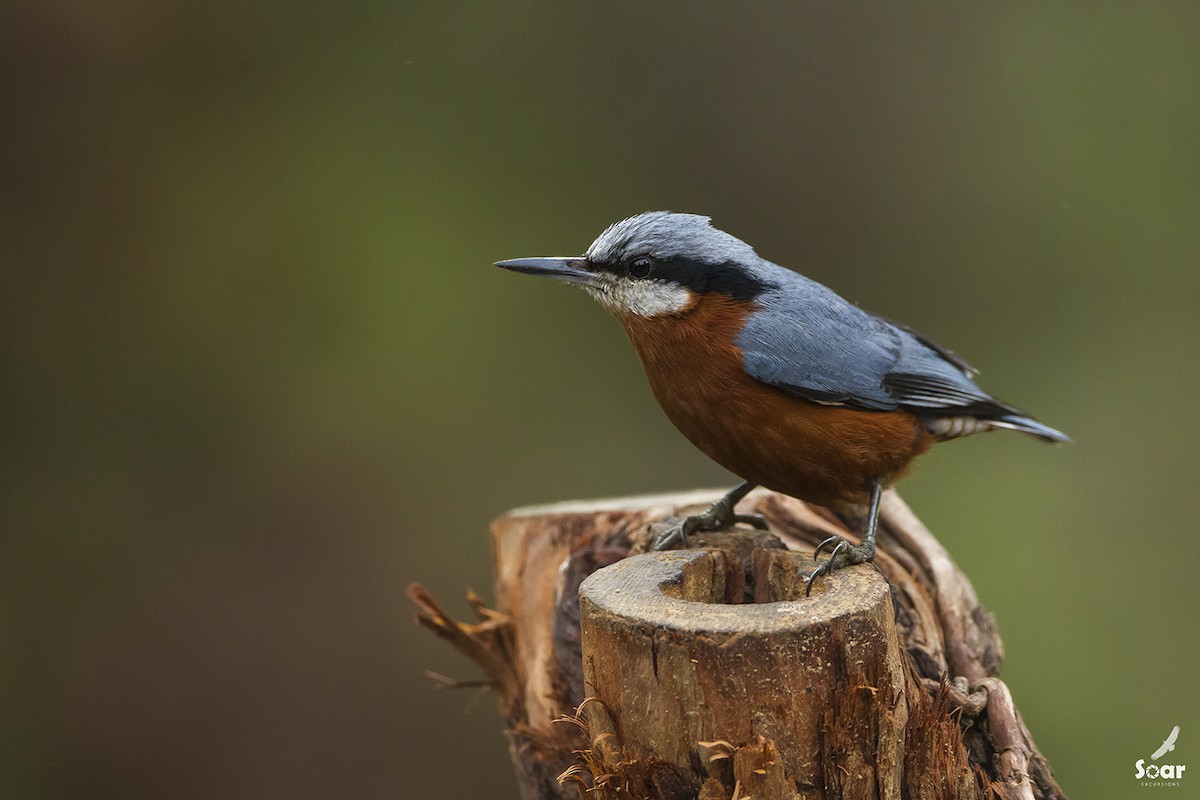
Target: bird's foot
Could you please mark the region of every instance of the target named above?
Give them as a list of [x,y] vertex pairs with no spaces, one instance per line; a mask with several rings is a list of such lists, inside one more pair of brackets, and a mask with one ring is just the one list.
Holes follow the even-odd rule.
[[745,514],[735,512],[730,497],[724,496],[702,513],[683,518],[662,532],[655,541],[652,548],[655,551],[669,550],[678,546],[684,548],[688,547],[688,536],[694,533],[729,528],[738,523],[744,523],[761,530],[769,530],[766,520],[759,514]]
[[818,544],[813,553],[813,559],[816,560],[823,550],[830,548],[830,556],[816,568],[807,579],[805,595],[810,595],[813,584],[818,577],[829,574],[838,569],[848,566],[867,562],[873,559],[875,552],[874,542],[867,542],[857,545],[851,545],[847,540],[840,536],[831,536]]

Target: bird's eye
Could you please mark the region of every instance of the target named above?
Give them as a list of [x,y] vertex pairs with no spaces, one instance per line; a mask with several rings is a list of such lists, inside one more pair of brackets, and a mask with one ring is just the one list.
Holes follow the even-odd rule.
[[654,260],[649,256],[640,256],[633,259],[628,266],[628,273],[631,277],[638,278],[645,278],[649,276],[653,270],[654,264]]

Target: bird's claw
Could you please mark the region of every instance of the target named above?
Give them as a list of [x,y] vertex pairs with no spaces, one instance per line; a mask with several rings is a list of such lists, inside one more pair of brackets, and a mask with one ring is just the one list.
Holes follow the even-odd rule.
[[831,536],[817,545],[813,553],[813,559],[816,560],[822,551],[828,547],[832,547],[829,557],[814,569],[807,579],[805,592],[805,596],[810,596],[813,584],[818,577],[829,574],[836,570],[847,566],[866,562],[871,560],[874,555],[874,547],[863,544],[854,546],[841,536]]
[[726,498],[722,498],[703,512],[684,518],[661,533],[655,541],[652,547],[654,551],[672,550],[676,545],[686,548],[688,544],[688,536],[693,533],[728,528],[740,522],[761,530],[769,530],[765,519],[761,515],[736,513]]
[[695,515],[684,518],[661,533],[656,539],[652,547],[652,551],[663,551],[673,549],[677,545],[684,549],[688,548],[688,535],[702,528],[703,521],[701,515]]
[[821,552],[828,546],[832,546],[836,549],[837,545],[845,542],[844,538],[840,536],[835,535],[827,538],[818,544],[814,550],[812,556],[815,561]]

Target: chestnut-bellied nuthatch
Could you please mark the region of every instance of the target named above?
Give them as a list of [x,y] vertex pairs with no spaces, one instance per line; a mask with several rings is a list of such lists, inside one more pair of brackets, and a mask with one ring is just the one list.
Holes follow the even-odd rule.
[[518,259],[498,262],[496,266],[581,286],[621,321],[642,362],[656,398],[672,422],[700,450],[745,481],[704,512],[684,519],[656,543],[659,549],[686,542],[688,533],[745,522],[765,527],[759,517],[734,513],[735,504],[758,485],[842,512],[866,509],[865,533],[859,546],[834,536],[817,547],[814,558],[829,546],[831,555],[810,575],[808,589],[817,576],[873,558],[881,491],[902,476],[911,460],[937,442],[999,428],[1018,430],[1050,442],[1070,441],[1067,436],[988,394],[971,379],[976,371],[958,356],[908,328],[867,313],[824,286],[762,258],[748,244],[711,226],[707,216],[649,211],[609,226],[580,257]]

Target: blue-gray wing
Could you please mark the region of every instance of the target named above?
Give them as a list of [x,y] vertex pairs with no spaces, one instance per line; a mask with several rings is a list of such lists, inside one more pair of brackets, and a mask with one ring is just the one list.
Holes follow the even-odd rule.
[[827,288],[791,272],[780,287],[758,296],[759,309],[749,316],[735,344],[742,350],[745,371],[753,378],[792,395],[820,403],[876,411],[905,409],[932,415],[959,415],[1000,416],[1019,412],[987,394],[970,379],[973,371],[962,359],[905,328],[860,310]]

